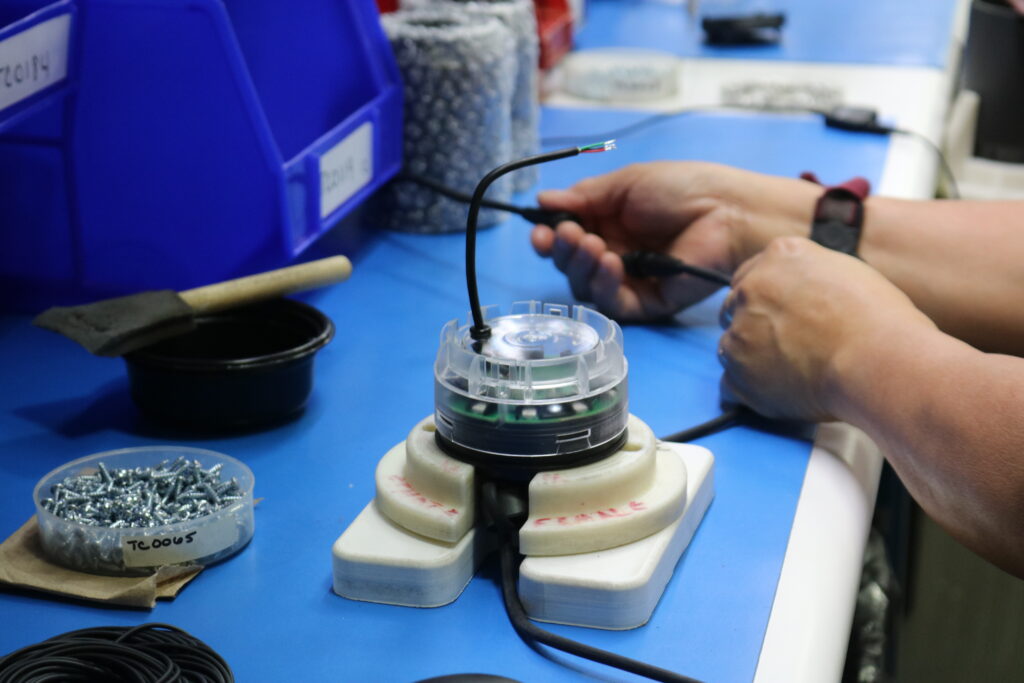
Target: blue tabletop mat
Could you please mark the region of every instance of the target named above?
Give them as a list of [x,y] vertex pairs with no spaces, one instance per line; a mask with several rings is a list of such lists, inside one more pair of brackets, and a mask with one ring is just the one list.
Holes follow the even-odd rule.
[[951,31],[957,0],[863,0],[857,3],[822,0],[775,0],[753,4],[773,7],[787,13],[780,44],[765,46],[717,47],[704,45],[700,19],[692,20],[682,3],[657,0],[590,0],[585,23],[577,37],[576,47],[580,49],[615,46],[661,50],[685,57],[714,57],[740,59],[778,60],[907,66],[944,67],[948,61]]
[[[318,355],[314,396],[305,415],[283,427],[245,436],[194,439],[147,425],[133,413],[120,361],[92,357],[58,336],[30,327],[24,317],[0,318],[0,487],[0,535],[7,536],[32,514],[31,487],[45,472],[75,457],[114,448],[172,442],[220,450],[246,461],[256,474],[256,534],[250,546],[234,558],[205,571],[172,602],[160,602],[152,612],[89,605],[0,591],[0,653],[78,627],[163,621],[189,629],[223,654],[241,681],[408,681],[453,672],[498,672],[524,681],[574,681],[581,670],[610,681],[634,678],[559,653],[545,659],[520,642],[504,616],[493,566],[487,565],[452,606],[421,610],[352,602],[330,593],[330,545],[372,496],[376,460],[432,409],[432,364],[442,323],[467,311],[462,268],[463,237],[390,234],[372,236],[356,253],[352,280],[307,298],[337,322],[337,338]],[[716,497],[648,626],[623,633],[553,626],[560,633],[712,682],[750,681],[756,665],[810,449],[809,442],[738,427],[701,441],[716,453]],[[888,145],[885,139],[825,130],[817,120],[798,117],[740,116],[690,116],[666,121],[622,140],[619,152],[568,159],[542,168],[542,187],[559,187],[630,162],[667,158],[712,159],[789,176],[810,167],[832,182],[859,173],[878,179]],[[717,415],[716,298],[681,314],[676,325],[625,328],[632,411],[663,435]],[[502,304],[526,298],[571,302],[564,278],[528,248],[526,223],[516,219],[479,235],[481,299]],[[636,114],[553,110],[544,114],[547,133],[598,131],[631,122]]]

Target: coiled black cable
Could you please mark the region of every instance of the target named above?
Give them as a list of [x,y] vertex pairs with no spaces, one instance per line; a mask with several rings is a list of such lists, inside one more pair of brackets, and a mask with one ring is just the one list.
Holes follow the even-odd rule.
[[95,682],[118,683],[231,683],[235,680],[231,669],[222,657],[202,641],[179,628],[161,623],[147,623],[133,627],[106,626],[71,631],[13,652],[0,659],[0,683]]

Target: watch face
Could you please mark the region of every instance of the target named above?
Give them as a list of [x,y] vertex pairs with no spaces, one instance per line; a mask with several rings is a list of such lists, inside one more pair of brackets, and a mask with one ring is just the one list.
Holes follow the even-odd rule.
[[851,255],[856,255],[863,219],[863,204],[859,196],[844,188],[829,188],[818,201],[815,210],[815,216],[811,231],[811,239],[816,242],[834,250]]
[[855,255],[859,239],[859,228],[842,222],[833,218],[814,223],[811,236],[812,240],[828,248],[847,254]]

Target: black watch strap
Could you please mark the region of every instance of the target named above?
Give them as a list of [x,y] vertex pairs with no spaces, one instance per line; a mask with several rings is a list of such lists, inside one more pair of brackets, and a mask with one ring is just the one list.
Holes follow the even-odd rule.
[[[863,201],[871,188],[864,178],[857,177],[840,185],[827,188],[816,204],[810,235],[811,240],[836,251],[856,256],[862,230],[864,215]],[[817,178],[810,174],[803,174],[804,178],[817,183]]]

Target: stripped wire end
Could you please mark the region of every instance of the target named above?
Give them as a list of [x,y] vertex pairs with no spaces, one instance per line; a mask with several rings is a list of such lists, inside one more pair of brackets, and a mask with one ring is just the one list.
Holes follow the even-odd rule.
[[578,149],[580,153],[597,153],[604,152],[616,149],[615,139],[603,142],[595,143],[579,147]]

